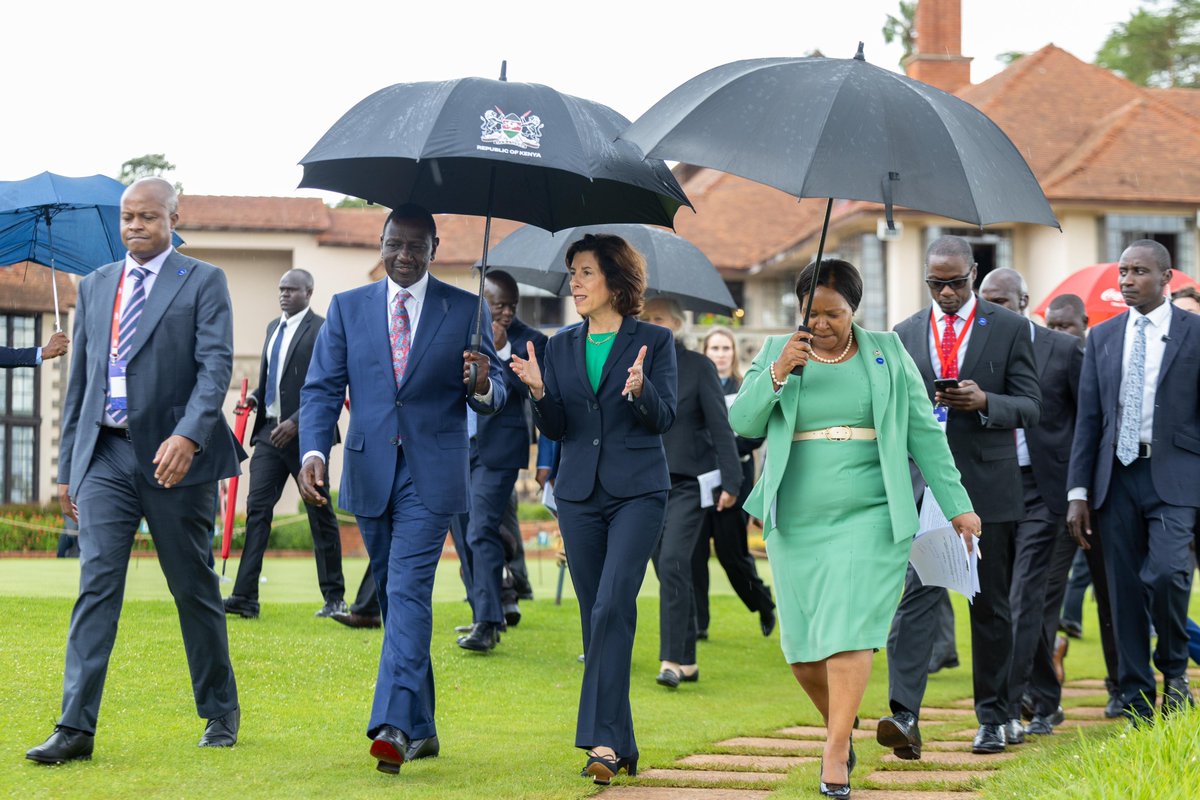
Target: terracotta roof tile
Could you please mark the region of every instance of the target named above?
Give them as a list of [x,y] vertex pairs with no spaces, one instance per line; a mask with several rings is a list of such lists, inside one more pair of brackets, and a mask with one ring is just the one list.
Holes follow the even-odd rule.
[[[50,269],[31,262],[22,262],[11,266],[0,267],[0,310],[7,311],[40,312],[53,312],[54,308]],[[59,271],[56,275],[60,310],[74,307],[76,299],[75,277]]]
[[1169,105],[1195,119],[1200,121],[1200,89],[1178,88],[1165,89],[1153,88],[1145,90],[1151,97],[1158,101]]
[[321,232],[330,226],[329,211],[324,202],[315,198],[257,197],[194,195],[180,195],[180,230],[243,230]]

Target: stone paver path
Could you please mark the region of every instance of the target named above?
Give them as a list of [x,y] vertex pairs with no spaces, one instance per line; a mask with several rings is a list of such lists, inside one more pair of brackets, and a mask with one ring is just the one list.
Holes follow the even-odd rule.
[[[795,724],[765,736],[732,737],[713,744],[714,752],[687,755],[668,765],[647,766],[632,780],[622,775],[615,784],[600,795],[604,800],[770,800],[772,787],[786,782],[790,770],[820,763],[825,728]],[[975,731],[974,724],[973,702],[968,698],[937,707],[922,709],[923,754],[919,761],[900,760],[888,751],[880,756],[873,771],[861,766],[862,773],[854,776],[853,797],[859,800],[973,800],[980,796],[975,790],[1025,751],[1036,749],[1040,736],[997,755],[975,755],[970,750]],[[1083,702],[1102,702],[1108,697],[1102,681],[1086,679],[1071,681],[1064,686],[1064,697]],[[1106,724],[1102,705],[1067,708],[1063,728]],[[860,754],[871,748],[880,749],[873,739],[878,720],[863,718],[857,736]]]

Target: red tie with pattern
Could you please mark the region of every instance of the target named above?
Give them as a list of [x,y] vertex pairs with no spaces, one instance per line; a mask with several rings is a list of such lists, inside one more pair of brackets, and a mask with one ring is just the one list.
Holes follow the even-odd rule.
[[392,360],[395,382],[398,388],[404,376],[411,345],[410,322],[407,310],[405,306],[405,301],[411,294],[402,287],[393,299],[390,320],[390,337]]
[[954,325],[958,318],[955,314],[946,314],[944,317],[945,327],[940,346],[943,379],[957,379],[959,374],[957,353],[955,347],[957,340]]

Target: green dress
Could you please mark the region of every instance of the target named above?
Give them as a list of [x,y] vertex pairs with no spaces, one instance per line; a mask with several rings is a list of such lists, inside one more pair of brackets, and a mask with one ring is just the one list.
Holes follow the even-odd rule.
[[[776,594],[783,652],[789,663],[818,661],[838,652],[883,648],[902,589],[912,540],[895,541],[876,440],[827,441],[793,442],[777,497],[778,530],[765,541]],[[805,369],[798,396],[795,431],[808,431],[837,425],[874,428],[871,387],[862,349],[840,365],[830,365],[810,360]]]

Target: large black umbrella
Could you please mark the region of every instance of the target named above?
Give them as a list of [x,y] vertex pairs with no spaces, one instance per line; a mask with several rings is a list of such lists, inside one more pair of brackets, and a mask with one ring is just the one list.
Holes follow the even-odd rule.
[[544,85],[506,81],[503,66],[500,80],[477,78],[392,85],[369,96],[343,115],[300,162],[304,169],[300,186],[337,191],[393,208],[412,201],[433,212],[486,216],[481,276],[479,317],[473,345],[479,347],[483,304],[483,284],[492,216],[528,223],[549,230],[604,222],[641,222],[670,226],[678,207],[690,203],[662,160],[644,159],[642,151],[627,142],[614,141],[630,122],[607,106],[561,93]]
[[[774,58],[739,61],[712,69],[682,84],[657,103],[620,136],[652,157],[672,159],[725,171],[781,189],[797,197],[829,198],[817,256],[819,265],[834,197],[883,203],[889,226],[895,204],[983,226],[998,221],[1059,225],[1032,171],[1005,133],[983,113],[961,99],[923,83],[866,63],[861,43],[854,59],[808,58]],[[812,295],[803,320],[807,326]]]
[[645,257],[647,272],[647,298],[668,297],[676,300],[686,309],[727,315],[737,306],[720,274],[705,254],[687,240],[663,228],[637,224],[614,224],[577,227],[554,233],[529,226],[522,227],[506,237],[489,252],[488,260],[491,267],[504,269],[520,282],[543,289],[563,298],[570,294],[569,277],[565,264],[566,252],[571,245],[587,234],[611,234],[622,237]]

